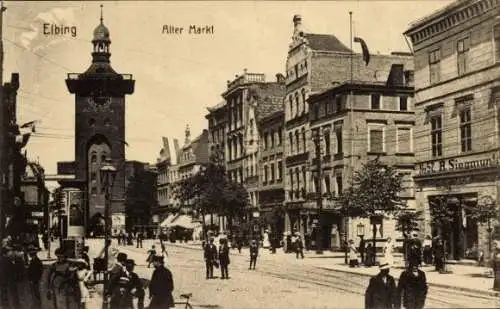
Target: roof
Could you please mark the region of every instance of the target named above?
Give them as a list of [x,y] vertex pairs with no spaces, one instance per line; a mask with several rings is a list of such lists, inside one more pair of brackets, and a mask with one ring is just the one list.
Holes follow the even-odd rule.
[[350,53],[351,49],[344,45],[338,38],[333,35],[325,34],[318,34],[306,33],[302,35],[307,39],[309,47],[314,50],[328,51],[343,52]]
[[225,100],[221,102],[215,105],[216,106],[207,107],[207,110],[210,112],[212,112],[219,109],[224,107],[225,105],[226,107],[226,102]]
[[257,107],[257,116],[256,114],[257,121],[259,121],[277,112],[282,111],[283,111],[283,97],[274,97],[268,96],[270,97],[266,97],[260,102],[259,103]]
[[476,2],[476,0],[457,0],[439,9],[428,15],[413,22],[409,24],[409,28],[405,31],[405,35],[406,34],[417,28],[426,24],[427,23],[431,22],[432,20],[436,19],[445,14],[462,6],[465,6],[474,2]]

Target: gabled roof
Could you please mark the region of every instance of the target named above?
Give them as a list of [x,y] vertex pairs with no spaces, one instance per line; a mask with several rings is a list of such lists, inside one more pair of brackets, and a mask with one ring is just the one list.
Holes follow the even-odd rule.
[[350,53],[351,49],[344,45],[338,38],[333,35],[324,34],[320,34],[304,33],[303,37],[307,39],[309,47],[313,50],[324,51],[328,51],[343,52]]

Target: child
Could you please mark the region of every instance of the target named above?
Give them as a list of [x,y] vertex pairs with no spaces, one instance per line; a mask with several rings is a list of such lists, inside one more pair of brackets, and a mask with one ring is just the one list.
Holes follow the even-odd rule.
[[153,263],[153,259],[156,254],[156,252],[155,245],[152,245],[151,249],[147,251],[148,256],[146,262],[148,262],[148,266],[146,267],[150,268],[151,264]]

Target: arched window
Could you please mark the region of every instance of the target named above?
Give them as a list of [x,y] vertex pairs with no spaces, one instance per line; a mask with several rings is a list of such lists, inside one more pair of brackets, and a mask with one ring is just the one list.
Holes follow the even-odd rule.
[[107,155],[106,154],[102,154],[101,157],[101,163],[104,163],[106,161],[107,157]]
[[91,163],[96,163],[97,161],[97,157],[96,153],[93,152],[91,155]]
[[290,154],[293,154],[293,136],[292,132],[289,132],[289,138],[290,150]]
[[303,104],[303,110],[305,113],[306,109],[306,90],[304,89],[302,89],[301,92]]
[[302,128],[302,133],[303,147],[303,151],[305,152],[307,148],[306,145],[306,133],[305,128]]
[[290,114],[290,118],[293,118],[293,98],[291,94],[289,97]]
[[298,130],[296,131],[295,131],[296,147],[297,154],[298,153],[302,152],[300,150],[300,141],[299,134]]
[[299,93],[297,92],[295,92],[295,96],[296,110],[296,116],[300,115],[299,114]]

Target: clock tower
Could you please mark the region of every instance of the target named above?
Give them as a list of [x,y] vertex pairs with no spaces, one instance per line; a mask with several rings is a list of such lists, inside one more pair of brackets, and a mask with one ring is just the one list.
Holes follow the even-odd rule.
[[125,194],[125,94],[133,94],[135,82],[130,74],[119,74],[110,65],[110,32],[103,22],[102,5],[100,23],[94,30],[92,44],[92,62],[89,68],[83,73],[70,73],[65,81],[70,94],[75,94],[75,161],[73,165],[76,182],[81,182],[87,197],[87,232],[99,233],[102,228],[105,200],[104,189],[100,176],[99,169],[105,160],[110,159],[112,163],[118,170],[112,192],[112,200],[110,212],[111,230],[113,234],[124,228],[125,216],[124,202]]

